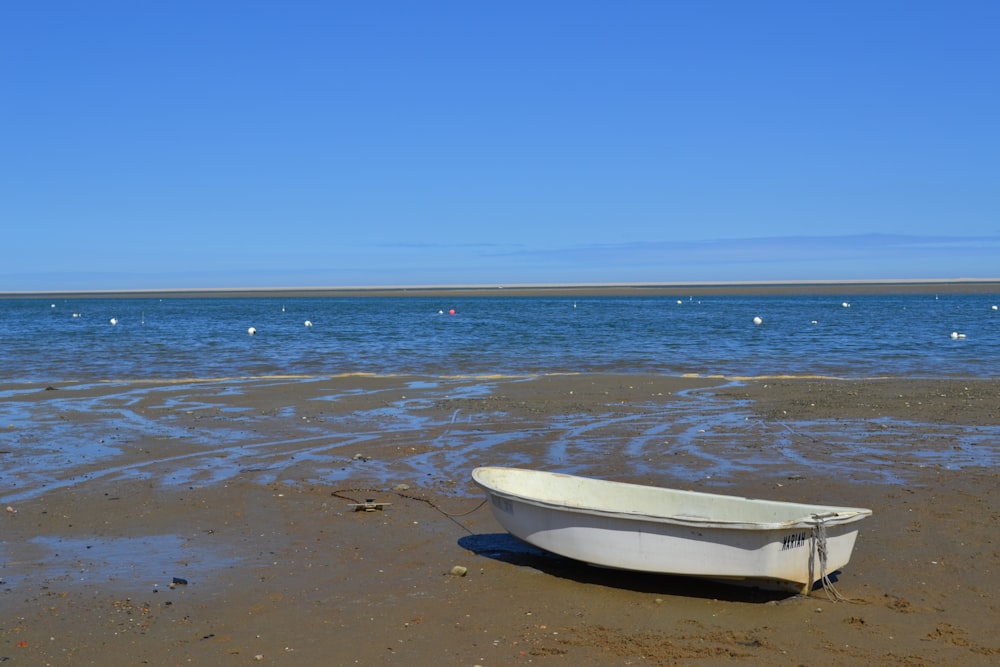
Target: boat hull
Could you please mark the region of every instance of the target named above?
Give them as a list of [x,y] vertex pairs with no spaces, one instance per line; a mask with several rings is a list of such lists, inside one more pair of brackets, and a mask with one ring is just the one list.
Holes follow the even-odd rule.
[[857,521],[871,514],[871,510],[820,505],[806,505],[675,490],[513,468],[477,468],[472,479],[487,492],[495,519],[511,534],[528,543],[559,555],[604,567],[716,579],[774,589],[808,592],[817,581],[848,563],[858,535]]

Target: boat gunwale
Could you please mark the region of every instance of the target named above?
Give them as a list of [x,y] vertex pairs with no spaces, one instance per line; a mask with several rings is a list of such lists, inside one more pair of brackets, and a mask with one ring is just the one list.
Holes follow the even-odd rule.
[[[487,492],[511,501],[566,513],[573,513],[612,518],[693,527],[740,530],[784,530],[815,527],[821,523],[826,526],[841,525],[858,521],[871,515],[873,511],[866,508],[823,505],[751,498],[747,497],[677,489],[577,476],[559,473],[526,469],[485,466],[474,469],[472,475],[473,481]],[[618,510],[591,506],[573,505],[515,493],[487,483],[481,479],[481,471],[500,470],[522,472],[532,475],[554,476],[623,487],[658,490],[697,497],[716,498],[754,503],[811,508],[816,512],[783,521],[771,522],[733,521],[681,514],[659,515],[630,510]]]

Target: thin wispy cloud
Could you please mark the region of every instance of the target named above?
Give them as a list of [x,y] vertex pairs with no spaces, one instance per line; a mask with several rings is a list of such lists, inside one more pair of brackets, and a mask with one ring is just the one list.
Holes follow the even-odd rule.
[[841,236],[802,236],[723,239],[692,241],[609,244],[591,244],[545,249],[520,250],[502,253],[506,256],[534,257],[572,263],[600,260],[624,262],[661,262],[665,260],[678,263],[695,264],[735,261],[754,263],[800,262],[806,260],[862,260],[887,257],[918,257],[935,253],[944,253],[977,256],[991,256],[1000,248],[1000,236],[991,237],[915,236],[876,234]]
[[999,278],[995,259],[1000,249],[1000,235],[978,237],[866,234],[838,236],[800,236],[722,239],[672,242],[571,244],[545,248],[503,243],[387,243],[360,254],[353,248],[330,248],[321,262],[314,257],[308,265],[289,268],[254,257],[252,262],[233,262],[229,268],[174,271],[170,266],[150,266],[148,271],[41,272],[0,275],[5,290],[106,290],[127,284],[139,289],[402,285],[419,284],[661,282],[722,281],[796,281],[823,280]]

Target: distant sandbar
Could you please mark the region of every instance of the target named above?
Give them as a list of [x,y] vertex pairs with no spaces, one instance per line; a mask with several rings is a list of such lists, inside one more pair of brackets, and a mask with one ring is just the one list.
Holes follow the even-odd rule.
[[363,286],[165,289],[78,291],[0,292],[0,299],[35,298],[182,298],[205,297],[438,297],[537,296],[686,296],[753,295],[962,294],[1000,294],[1000,278],[993,279],[911,280],[834,281],[697,283],[636,283],[471,285]]

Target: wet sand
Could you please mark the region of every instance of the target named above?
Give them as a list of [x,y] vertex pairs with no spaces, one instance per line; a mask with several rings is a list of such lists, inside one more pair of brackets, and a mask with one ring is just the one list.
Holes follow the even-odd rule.
[[[781,665],[988,665],[1000,660],[998,563],[1000,382],[993,380],[894,380],[668,378],[653,376],[564,375],[529,378],[366,377],[239,379],[193,382],[1,387],[10,423],[1,426],[0,660],[13,665],[318,665],[725,665],[742,662]],[[833,602],[821,589],[804,598],[680,578],[595,569],[528,548],[502,532],[468,475],[477,465],[513,465],[755,497],[869,507],[852,560],[837,576],[836,587],[850,602]],[[353,511],[352,502],[386,503],[378,512]]]

